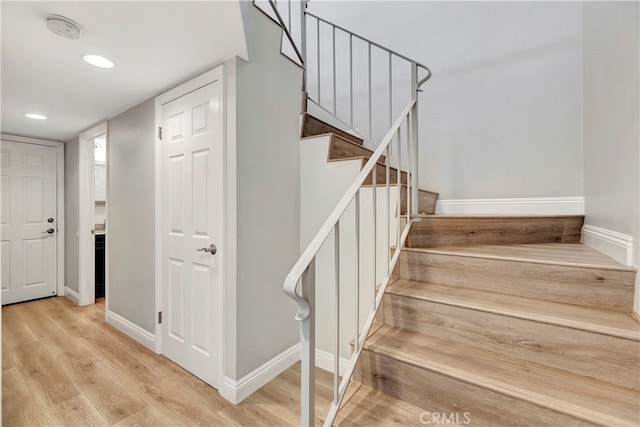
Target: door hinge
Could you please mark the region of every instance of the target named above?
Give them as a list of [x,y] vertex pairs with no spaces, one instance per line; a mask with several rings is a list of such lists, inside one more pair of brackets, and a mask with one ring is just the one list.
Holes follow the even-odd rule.
[[162,312],[160,312],[162,311],[158,312],[158,323],[161,324],[162,324]]
[[162,127],[158,127],[158,137],[161,141],[162,139]]

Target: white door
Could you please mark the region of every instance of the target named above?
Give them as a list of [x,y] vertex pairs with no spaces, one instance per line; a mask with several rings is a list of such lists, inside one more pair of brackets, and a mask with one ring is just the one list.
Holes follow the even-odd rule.
[[162,196],[161,225],[162,324],[162,351],[164,355],[214,387],[218,387],[219,334],[220,258],[215,249],[221,237],[222,172],[219,167],[222,153],[222,82],[219,77],[216,81],[162,105],[161,173],[162,177],[160,192]]
[[56,216],[57,196],[56,178],[57,158],[57,148],[47,146],[7,141],[3,140],[0,145],[1,198],[0,203],[0,246],[2,305],[57,295],[57,220]]

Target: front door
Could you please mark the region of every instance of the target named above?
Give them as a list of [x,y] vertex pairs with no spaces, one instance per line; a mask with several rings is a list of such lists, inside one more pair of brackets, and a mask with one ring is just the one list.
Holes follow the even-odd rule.
[[220,291],[220,259],[215,246],[220,243],[221,233],[222,174],[219,166],[222,153],[222,82],[220,73],[218,79],[162,105],[161,192],[161,250],[162,324],[162,353],[212,386],[218,388],[219,328],[218,319]]
[[0,178],[1,182],[0,197],[0,246],[2,305],[56,295],[57,291],[57,199],[57,151],[55,147],[2,140],[0,146]]

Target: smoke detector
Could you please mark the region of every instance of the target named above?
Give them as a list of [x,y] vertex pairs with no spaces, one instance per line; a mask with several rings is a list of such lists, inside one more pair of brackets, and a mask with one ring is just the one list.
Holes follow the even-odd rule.
[[66,17],[52,14],[47,16],[47,28],[58,36],[70,39],[77,40],[79,39],[82,32],[83,32],[82,28],[79,24],[72,20]]

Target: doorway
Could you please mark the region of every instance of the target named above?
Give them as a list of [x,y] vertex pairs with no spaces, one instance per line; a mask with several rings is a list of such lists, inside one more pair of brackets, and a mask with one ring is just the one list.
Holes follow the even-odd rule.
[[224,266],[223,215],[223,143],[224,139],[223,68],[219,67],[156,98],[156,122],[158,126],[156,187],[163,190],[156,193],[157,236],[156,264],[157,278],[156,292],[159,316],[156,331],[156,350],[217,389],[220,385],[219,376],[223,341],[221,307]]
[[107,206],[108,186],[108,139],[107,124],[103,123],[81,134],[79,142],[79,229],[78,233],[79,243],[79,305],[87,305],[94,304],[96,300],[107,296],[108,286],[108,210]]
[[0,196],[0,244],[1,274],[0,283],[2,304],[8,304],[57,295],[63,293],[64,224],[63,183],[64,148],[62,143],[7,135],[2,135],[0,146]]

